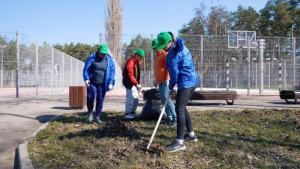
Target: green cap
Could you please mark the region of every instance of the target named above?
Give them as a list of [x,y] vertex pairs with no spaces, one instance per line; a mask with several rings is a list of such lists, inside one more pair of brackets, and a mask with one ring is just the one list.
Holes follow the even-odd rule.
[[172,41],[172,36],[167,32],[162,32],[157,35],[158,43],[156,46],[157,51],[158,50],[160,50],[164,49],[169,42],[171,39]]
[[158,39],[154,39],[152,42],[151,49],[157,48],[156,47],[156,46],[158,43]]
[[99,49],[100,52],[104,54],[108,54],[108,46],[105,44],[101,44],[98,49]]
[[144,50],[140,49],[136,50],[133,50],[133,52],[138,54],[143,57],[144,57],[145,53]]

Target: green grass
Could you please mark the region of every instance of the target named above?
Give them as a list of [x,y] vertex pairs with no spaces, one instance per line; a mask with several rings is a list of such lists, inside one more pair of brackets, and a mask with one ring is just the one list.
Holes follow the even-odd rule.
[[214,111],[194,112],[190,112],[192,118],[195,131],[199,141],[195,143],[185,143],[187,149],[181,152],[169,153],[165,151],[165,146],[169,145],[176,137],[176,128],[168,128],[164,125],[160,125],[150,149],[152,149],[162,152],[159,154],[152,153],[136,148],[136,145],[145,146],[151,135],[156,122],[154,121],[127,121],[123,119],[123,112],[104,112],[102,118],[105,123],[101,125],[85,123],[87,113],[75,114],[66,114],[48,125],[47,128],[39,132],[35,138],[31,140],[28,146],[30,157],[35,168],[300,168],[300,110],[254,110],[232,111],[224,111],[212,110]]

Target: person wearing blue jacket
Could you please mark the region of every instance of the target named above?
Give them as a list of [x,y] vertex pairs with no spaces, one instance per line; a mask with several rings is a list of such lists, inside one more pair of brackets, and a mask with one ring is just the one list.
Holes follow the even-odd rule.
[[[169,88],[170,91],[173,90],[175,85],[177,84],[177,89],[176,102],[175,109],[177,117],[177,136],[175,141],[173,141],[171,145],[166,148],[167,151],[172,152],[180,151],[185,149],[184,140],[194,142],[198,141],[193,129],[192,122],[190,115],[186,108],[189,100],[192,94],[199,82],[199,78],[194,65],[193,58],[189,50],[185,47],[183,39],[179,39],[175,41],[173,34],[170,32],[162,32],[157,35],[158,43],[155,49],[162,50],[168,52],[166,59],[166,66],[170,75]],[[184,135],[184,128],[186,125],[188,133]]]
[[100,116],[102,111],[103,103],[106,92],[112,90],[115,83],[115,68],[113,60],[113,57],[108,54],[108,46],[104,44],[101,44],[96,52],[92,54],[86,59],[84,68],[83,69],[83,78],[85,82],[87,89],[87,106],[89,115],[87,121],[92,123],[93,117],[93,112],[95,97],[96,99],[96,108],[95,123],[101,124]]

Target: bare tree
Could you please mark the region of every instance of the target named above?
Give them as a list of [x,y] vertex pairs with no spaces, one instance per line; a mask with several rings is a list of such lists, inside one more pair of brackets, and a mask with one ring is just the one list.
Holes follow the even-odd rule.
[[106,30],[105,37],[107,44],[120,67],[121,66],[122,66],[123,61],[122,54],[122,28],[123,10],[123,6],[121,3],[122,0],[107,0],[107,12],[105,15],[105,26]]

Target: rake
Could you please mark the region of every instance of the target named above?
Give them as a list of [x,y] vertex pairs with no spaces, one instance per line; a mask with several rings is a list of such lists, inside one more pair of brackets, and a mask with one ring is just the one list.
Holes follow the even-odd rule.
[[159,125],[161,121],[163,115],[165,111],[166,106],[170,98],[171,92],[170,90],[168,97],[165,102],[163,106],[162,111],[161,110],[160,115],[157,122],[153,132],[149,141],[145,149],[145,147],[136,146],[139,148],[147,151],[156,153],[160,154],[160,153],[154,150],[152,150],[151,151],[150,146],[153,140]]

